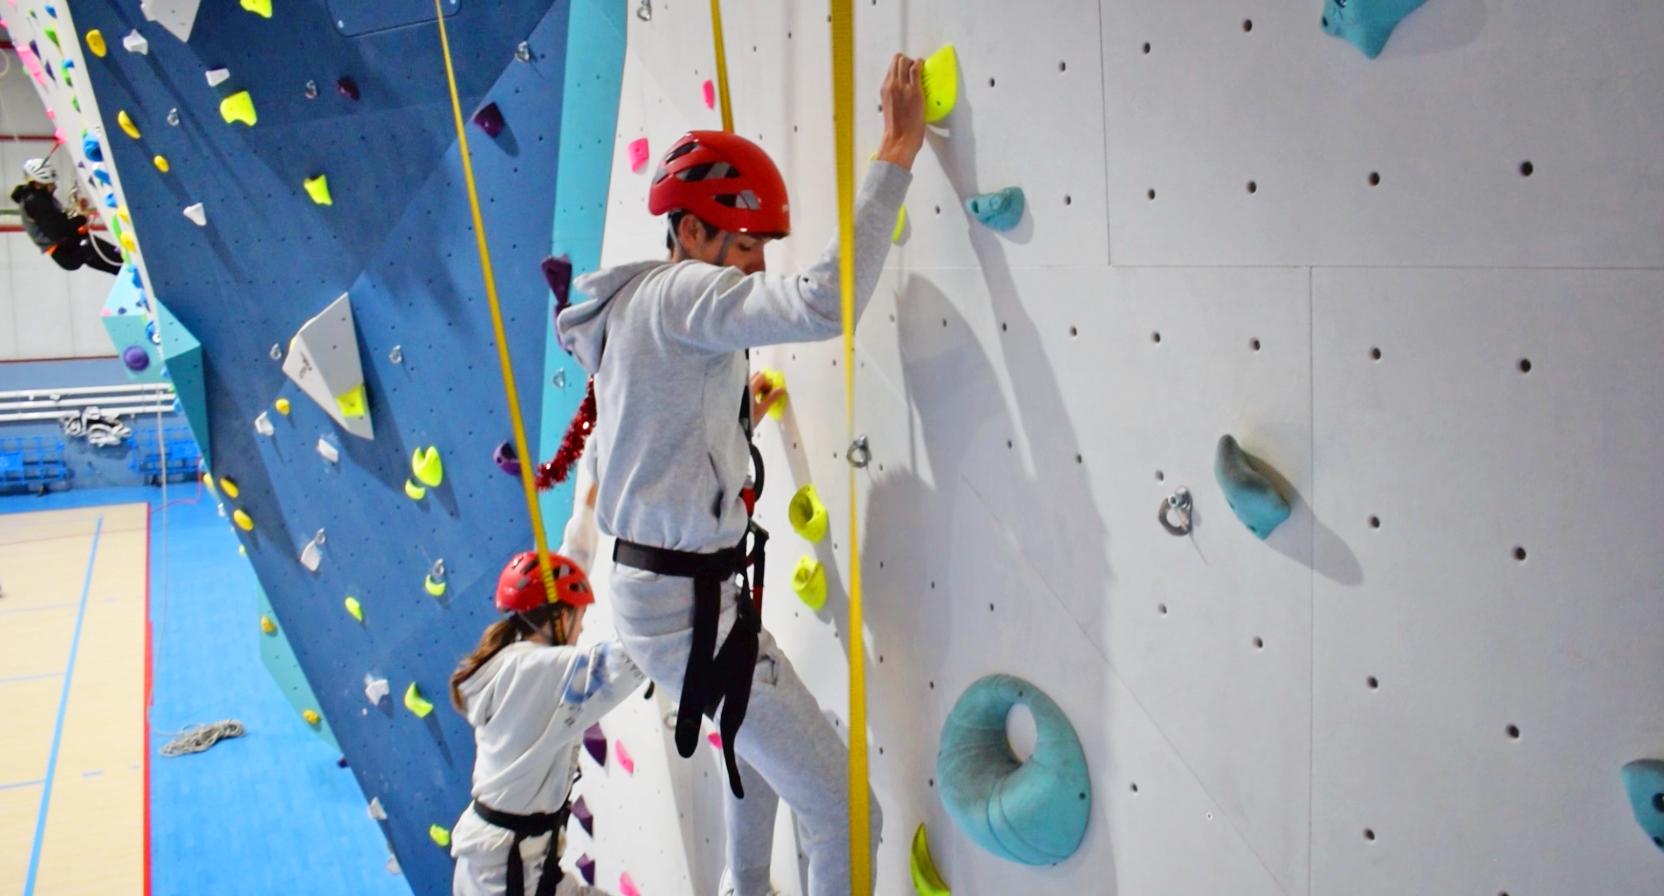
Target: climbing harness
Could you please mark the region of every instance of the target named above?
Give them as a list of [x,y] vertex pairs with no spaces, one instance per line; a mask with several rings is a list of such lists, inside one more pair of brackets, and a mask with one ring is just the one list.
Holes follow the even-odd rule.
[[[517,455],[521,457],[534,457],[529,450],[500,306],[464,124],[445,23],[443,0],[435,0],[436,15],[464,177],[480,259],[482,278],[490,309],[498,357]],[[531,465],[522,464],[520,477],[546,592],[552,594],[557,592],[544,525]]]
[[564,876],[556,852],[559,831],[564,828],[571,813],[571,803],[569,798],[557,812],[518,815],[496,810],[476,800],[471,804],[475,814],[491,825],[511,831],[514,835],[507,862],[506,896],[526,896],[524,877],[524,864],[520,855],[521,844],[527,839],[550,834],[557,834],[551,840],[533,896],[552,896]]
[[[689,759],[698,747],[701,715],[717,720],[731,790],[737,798],[745,797],[733,745],[747,712],[754,671],[759,657],[767,533],[752,517],[764,483],[763,461],[752,440],[751,398],[748,386],[743,392],[739,422],[748,444],[756,476],[740,492],[748,514],[747,530],[737,545],[712,553],[698,553],[648,546],[620,539],[614,545],[613,562],[659,575],[693,579],[694,593],[693,637],[674,726],[678,754]],[[738,575],[741,581],[741,599],[736,601],[736,622],[718,651],[716,641],[721,612],[722,584]]]

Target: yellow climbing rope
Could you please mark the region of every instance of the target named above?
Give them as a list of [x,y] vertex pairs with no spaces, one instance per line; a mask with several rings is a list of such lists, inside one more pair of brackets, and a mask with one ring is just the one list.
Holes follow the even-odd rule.
[[[854,177],[854,53],[852,0],[831,0],[833,104],[839,228],[843,361],[846,401],[846,419],[850,445],[855,441],[854,326]],[[850,843],[852,896],[868,896],[871,892],[870,841],[864,635],[856,470],[852,463],[849,470],[849,708],[849,773]]]
[[725,55],[725,49],[720,8],[720,0],[711,0],[711,10],[718,93],[719,97],[723,131],[733,134],[734,130]]
[[557,592],[533,474],[535,454],[529,452],[511,360],[472,168],[445,24],[445,15],[440,0],[434,1],[458,143],[480,260],[483,281],[489,304],[508,409],[518,455],[521,459],[521,480],[532,527],[546,594],[554,596]]

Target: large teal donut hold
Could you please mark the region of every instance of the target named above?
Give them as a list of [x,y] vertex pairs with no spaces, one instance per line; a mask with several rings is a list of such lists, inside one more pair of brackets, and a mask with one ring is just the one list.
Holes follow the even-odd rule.
[[[936,765],[940,794],[950,817],[973,842],[1003,859],[1034,866],[1055,865],[1074,853],[1084,838],[1091,808],[1091,789],[1085,756],[1073,726],[1058,705],[1035,685],[1010,675],[989,675],[972,684],[958,700],[944,724]],[[1009,711],[1017,703],[1025,704],[1036,721],[1037,745],[1026,762],[1020,762],[1011,750],[1004,728]]]

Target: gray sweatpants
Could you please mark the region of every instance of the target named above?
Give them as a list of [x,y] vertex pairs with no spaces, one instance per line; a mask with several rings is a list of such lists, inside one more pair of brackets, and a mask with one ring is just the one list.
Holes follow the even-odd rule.
[[[795,811],[801,847],[809,861],[809,896],[847,896],[850,891],[850,866],[847,748],[766,628],[763,632],[747,715],[734,745],[746,798],[727,797],[726,877],[735,885],[735,896],[770,896],[769,868],[777,807],[781,797]],[[663,576],[616,564],[610,578],[614,626],[628,654],[673,701],[678,701],[692,641],[693,580]],[[739,588],[732,582],[724,584],[717,644],[724,642],[735,620]],[[875,854],[882,820],[875,796],[870,798],[872,845]]]

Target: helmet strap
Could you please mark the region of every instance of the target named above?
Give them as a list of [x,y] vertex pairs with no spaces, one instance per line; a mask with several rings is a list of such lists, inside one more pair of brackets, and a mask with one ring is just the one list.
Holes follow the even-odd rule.
[[715,264],[719,268],[726,266],[726,256],[734,238],[734,233],[724,231],[724,236]]

